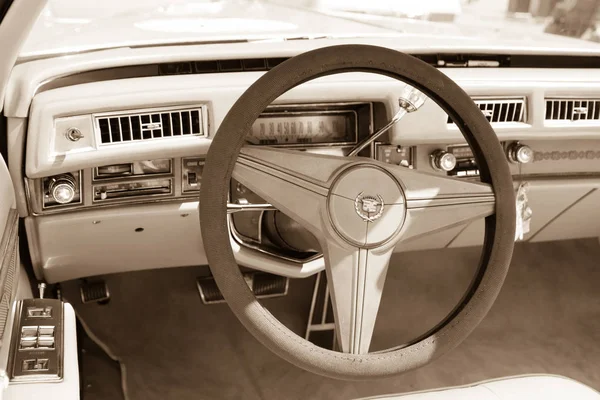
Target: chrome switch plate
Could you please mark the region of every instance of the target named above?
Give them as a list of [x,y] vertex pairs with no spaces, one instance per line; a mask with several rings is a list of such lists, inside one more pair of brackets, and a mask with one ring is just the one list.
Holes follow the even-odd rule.
[[63,304],[60,300],[48,299],[26,299],[17,304],[14,322],[9,365],[10,379],[11,383],[50,382],[63,381]]

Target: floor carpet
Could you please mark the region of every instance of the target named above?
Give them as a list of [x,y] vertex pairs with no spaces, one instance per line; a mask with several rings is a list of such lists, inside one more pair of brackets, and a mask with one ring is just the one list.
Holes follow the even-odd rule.
[[[63,297],[73,304],[80,318],[123,364],[128,399],[350,399],[387,393],[396,393],[470,383],[490,378],[529,373],[548,373],[565,375],[600,390],[600,246],[596,239],[517,245],[508,278],[496,303],[484,321],[467,340],[456,349],[425,367],[394,378],[363,382],[336,381],[303,371],[278,358],[247,333],[225,304],[206,306],[201,304],[194,279],[205,271],[201,268],[184,268],[136,272],[106,276],[112,297],[108,305],[80,304],[77,281],[62,284]],[[470,248],[398,254],[394,256],[386,284],[373,342],[372,349],[385,348],[405,342],[433,326],[449,311],[464,292],[479,257],[479,250]],[[286,325],[300,334],[304,333],[315,278],[292,281],[288,296],[263,302]],[[92,365],[83,369],[84,381],[121,387],[115,378],[114,367],[105,368],[92,356]],[[110,390],[87,391],[83,388],[84,400],[103,399]]]

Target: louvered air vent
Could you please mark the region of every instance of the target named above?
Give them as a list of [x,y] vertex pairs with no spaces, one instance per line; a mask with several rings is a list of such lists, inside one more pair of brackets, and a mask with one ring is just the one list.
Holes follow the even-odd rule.
[[546,104],[545,119],[551,121],[568,121],[591,120],[600,120],[600,99],[582,99],[546,98]]
[[[478,106],[490,123],[503,123],[510,122],[525,123],[525,113],[526,109],[525,98],[512,98],[490,99],[491,98],[480,99],[474,98],[473,100]],[[447,123],[453,123],[452,119],[448,115]]]
[[159,65],[159,75],[165,75],[195,74],[212,73],[232,72],[253,71],[268,71],[288,59],[286,58],[255,58],[253,59],[240,59],[212,60],[189,62],[166,63]]
[[96,126],[99,133],[101,144],[112,144],[137,141],[172,138],[186,136],[206,136],[204,125],[206,120],[205,105],[191,108],[162,109],[133,111],[124,113],[96,115]]

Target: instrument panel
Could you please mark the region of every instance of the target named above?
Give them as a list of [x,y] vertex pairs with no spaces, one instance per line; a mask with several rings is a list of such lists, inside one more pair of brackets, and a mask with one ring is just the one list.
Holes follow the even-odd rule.
[[[34,180],[28,178],[27,183],[30,195],[30,206],[35,215],[77,210],[84,208],[155,201],[167,201],[197,195],[200,189],[204,164],[204,156],[190,157],[163,158],[104,165]],[[374,124],[373,117],[374,102],[349,102],[343,103],[275,105],[268,107],[252,126],[247,138],[248,145],[267,145],[344,156],[361,140],[372,133]],[[375,156],[375,144],[362,151],[361,156]],[[237,198],[238,190],[232,194],[232,201],[244,201]]]
[[355,145],[359,141],[359,136],[367,134],[372,125],[373,103],[352,102],[352,103],[319,104],[309,105],[271,105],[264,111],[254,123],[246,139],[248,144],[298,148],[349,146]]
[[348,145],[357,143],[358,131],[357,133],[356,113],[351,111],[303,112],[268,112],[260,116],[253,125],[246,141],[253,145],[289,146],[301,146]]

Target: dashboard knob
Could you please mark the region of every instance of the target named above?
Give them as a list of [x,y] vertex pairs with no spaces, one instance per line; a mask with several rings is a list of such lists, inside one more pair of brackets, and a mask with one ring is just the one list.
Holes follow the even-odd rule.
[[75,128],[69,128],[66,132],[65,134],[67,138],[71,141],[75,142],[83,138],[84,136],[83,134],[79,129]]
[[73,177],[69,175],[61,175],[54,178],[53,179],[49,187],[49,192],[52,197],[57,203],[62,204],[67,204],[71,202],[74,198],[76,194],[76,183]]
[[431,164],[434,169],[443,171],[448,172],[452,170],[456,167],[457,162],[456,158],[453,154],[443,150],[437,150],[431,154]]
[[507,156],[509,160],[514,163],[520,163],[524,164],[529,163],[533,160],[534,154],[533,150],[528,145],[522,144],[518,142],[514,142],[508,146],[507,151]]

